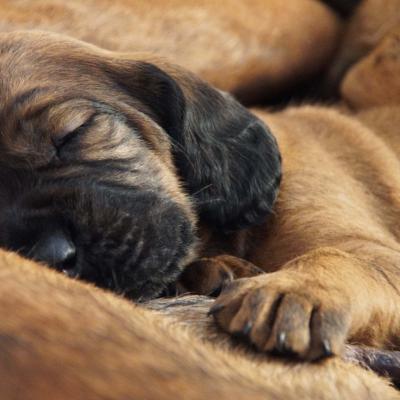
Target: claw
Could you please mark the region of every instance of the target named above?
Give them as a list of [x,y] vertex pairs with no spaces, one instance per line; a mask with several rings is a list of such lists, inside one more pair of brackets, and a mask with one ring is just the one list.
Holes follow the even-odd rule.
[[277,347],[278,351],[283,352],[286,350],[286,333],[284,332],[280,332],[277,339]]
[[333,353],[330,342],[329,341],[325,339],[324,341],[323,339],[322,345],[325,358],[333,355]]
[[242,331],[243,335],[246,335],[247,336],[250,332],[252,328],[253,324],[251,321],[247,321],[247,322],[244,327]]

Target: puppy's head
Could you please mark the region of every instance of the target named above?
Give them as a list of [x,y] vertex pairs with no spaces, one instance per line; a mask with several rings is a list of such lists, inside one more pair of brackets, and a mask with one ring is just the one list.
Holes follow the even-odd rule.
[[49,33],[22,32],[0,35],[0,245],[102,286],[110,288],[133,298],[147,298],[159,294],[167,284],[175,280],[184,265],[193,259],[195,252],[195,227],[198,217],[219,230],[236,230],[262,222],[271,210],[280,182],[280,158],[276,143],[266,126],[228,95],[217,91],[182,69],[143,55],[124,55],[107,52],[86,44]]

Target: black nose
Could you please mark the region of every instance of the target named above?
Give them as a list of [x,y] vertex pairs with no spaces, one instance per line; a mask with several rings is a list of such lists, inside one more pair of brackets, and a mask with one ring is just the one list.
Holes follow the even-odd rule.
[[31,250],[32,256],[35,260],[43,262],[59,269],[69,269],[74,267],[74,263],[76,256],[76,247],[70,238],[63,231],[53,231],[43,235]]

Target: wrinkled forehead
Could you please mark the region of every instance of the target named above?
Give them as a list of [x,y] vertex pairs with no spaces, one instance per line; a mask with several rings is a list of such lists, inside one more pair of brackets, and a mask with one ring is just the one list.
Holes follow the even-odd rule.
[[[124,85],[125,81],[135,77],[139,63],[133,54],[127,61],[122,55],[101,50],[96,47],[56,34],[32,32],[21,32],[9,34],[0,34],[0,154],[3,158],[5,152],[9,155],[24,155],[32,151],[33,141],[41,139],[44,130],[55,133],[68,131],[86,121],[90,115],[97,114],[118,115],[119,122],[129,120],[130,126],[135,128],[163,157],[169,149],[169,143],[160,128],[147,114],[149,108],[145,105],[129,90]],[[139,78],[138,85],[144,85]]]
[[65,91],[71,89],[77,90],[85,88],[91,91],[97,89],[100,81],[106,81],[108,77],[102,76],[100,80],[98,75],[104,75],[103,71],[99,66],[99,62],[102,58],[96,48],[78,41],[70,40],[60,35],[36,32],[18,32],[12,33],[0,34],[0,98],[3,105],[15,97],[24,98],[34,90],[42,90],[50,89],[56,92],[60,90]]
[[111,78],[107,73],[106,63],[107,57],[101,54],[101,50],[81,42],[58,35],[38,32],[16,32],[18,33],[0,34],[0,123],[1,137],[8,131],[10,135],[21,122],[35,118],[45,109],[75,100],[83,100],[108,103],[112,102],[118,88],[113,87]]

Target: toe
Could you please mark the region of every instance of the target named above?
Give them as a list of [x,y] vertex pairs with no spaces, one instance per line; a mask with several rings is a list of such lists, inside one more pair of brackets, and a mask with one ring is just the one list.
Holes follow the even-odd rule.
[[345,310],[327,309],[321,307],[313,311],[310,324],[311,336],[311,343],[309,351],[306,357],[310,360],[315,360],[333,355],[340,355],[343,350],[349,327],[349,315]]
[[282,353],[287,353],[294,354],[300,357],[304,356],[308,350],[310,342],[310,334],[309,329],[311,312],[313,307],[311,302],[299,295],[293,294],[287,294],[283,296],[277,311],[273,325],[272,332],[269,339],[264,346],[265,351],[277,350]]
[[262,311],[263,307],[265,303],[265,296],[264,294],[265,290],[261,289],[255,289],[246,294],[237,313],[232,320],[229,327],[229,331],[234,334],[239,335],[244,335],[248,336],[253,328],[253,325],[257,317]]

